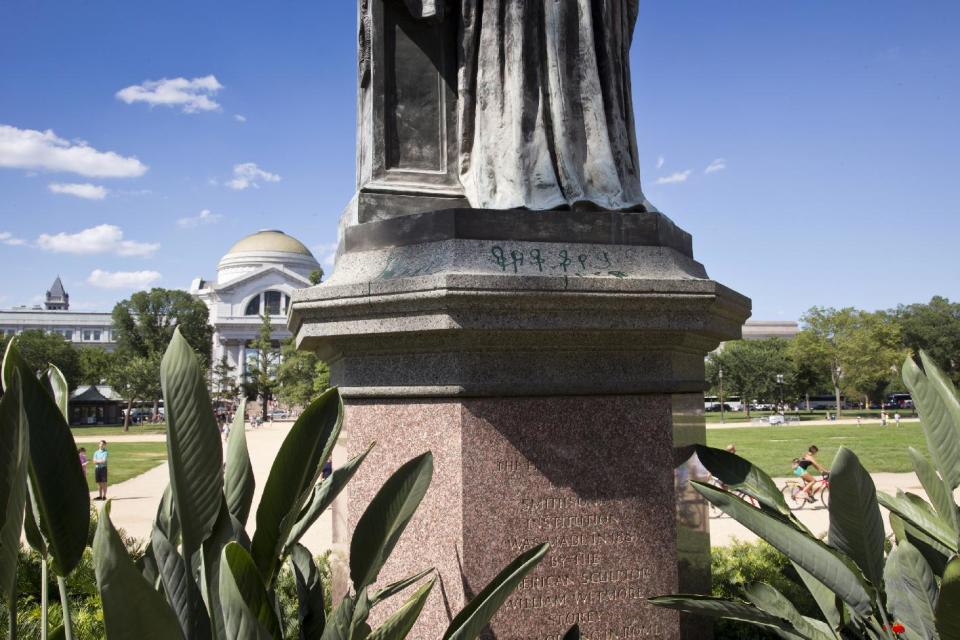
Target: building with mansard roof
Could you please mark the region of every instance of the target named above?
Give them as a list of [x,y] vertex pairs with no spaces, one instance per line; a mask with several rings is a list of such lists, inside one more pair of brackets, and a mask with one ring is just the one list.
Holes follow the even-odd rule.
[[87,346],[103,348],[112,352],[116,345],[113,335],[111,313],[107,312],[79,312],[70,310],[70,296],[66,291],[60,277],[58,276],[47,291],[43,305],[21,306],[6,310],[0,310],[0,334],[11,336],[27,330],[39,330],[60,335],[76,346]]

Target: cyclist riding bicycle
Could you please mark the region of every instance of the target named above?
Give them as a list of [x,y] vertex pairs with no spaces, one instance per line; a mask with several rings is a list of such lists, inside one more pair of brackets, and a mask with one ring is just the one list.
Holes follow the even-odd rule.
[[818,463],[815,457],[819,450],[816,445],[811,445],[802,458],[795,458],[792,462],[795,475],[805,483],[800,492],[806,494],[806,498],[808,502],[814,502],[814,489],[816,482],[815,478],[811,474],[809,470],[811,466],[820,471],[823,477],[829,476],[829,470]]

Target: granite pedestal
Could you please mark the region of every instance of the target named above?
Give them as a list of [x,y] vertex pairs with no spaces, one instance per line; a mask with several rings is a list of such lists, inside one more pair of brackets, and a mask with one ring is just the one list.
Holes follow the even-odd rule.
[[454,614],[514,557],[540,542],[550,542],[553,550],[507,602],[489,630],[498,640],[559,638],[572,623],[579,623],[585,638],[704,638],[710,631],[645,602],[652,594],[709,590],[709,541],[705,506],[686,485],[694,465],[675,458],[675,448],[703,440],[704,356],[722,341],[736,338],[749,312],[749,300],[709,279],[692,255],[692,239],[661,214],[501,211],[454,209],[346,226],[333,278],[294,296],[290,324],[301,348],[316,350],[331,366],[331,378],[344,395],[351,455],[379,442],[350,488],[348,521],[353,525],[385,478],[404,461],[429,449],[435,454],[435,477],[429,493],[381,576],[387,582],[434,565],[441,580],[411,638],[439,638]]

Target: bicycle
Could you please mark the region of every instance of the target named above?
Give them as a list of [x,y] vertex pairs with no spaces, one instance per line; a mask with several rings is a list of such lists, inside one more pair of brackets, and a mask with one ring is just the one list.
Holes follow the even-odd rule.
[[[806,483],[802,479],[795,480],[791,479],[786,481],[781,490],[785,500],[791,509],[803,509],[807,504],[811,502],[808,498],[806,493],[802,491]],[[823,508],[828,508],[829,504],[829,476],[825,474],[815,481],[812,491],[815,499],[818,495]]]
[[[715,477],[711,476],[707,482],[710,485],[729,492],[735,495],[755,508],[759,508],[759,504],[755,498],[739,490],[731,489]],[[711,502],[708,501],[709,507],[709,517],[712,519],[723,517],[725,513]]]

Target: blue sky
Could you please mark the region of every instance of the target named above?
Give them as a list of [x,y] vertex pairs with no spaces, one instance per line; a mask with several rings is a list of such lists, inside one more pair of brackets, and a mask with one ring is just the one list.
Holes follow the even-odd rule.
[[[11,0],[0,4],[0,305],[33,304],[60,273],[76,309],[109,309],[138,283],[185,288],[194,276],[214,276],[217,260],[237,238],[261,228],[280,228],[302,240],[322,259],[335,241],[336,218],[354,191],[355,91],[355,2],[90,2]],[[643,179],[648,197],[694,237],[695,252],[713,277],[753,298],[756,319],[794,319],[812,305],[884,308],[941,295],[960,299],[956,251],[958,232],[960,113],[960,4],[952,0],[736,0],[641,0],[632,66]],[[158,86],[143,83],[178,78],[184,83]]]

